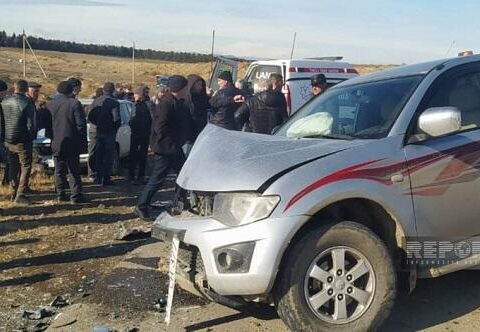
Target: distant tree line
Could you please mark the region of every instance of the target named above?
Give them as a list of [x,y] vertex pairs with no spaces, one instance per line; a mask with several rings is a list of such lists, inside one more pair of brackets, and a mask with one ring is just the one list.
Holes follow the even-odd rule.
[[[86,44],[67,41],[47,39],[33,36],[28,36],[28,40],[33,49],[53,51],[67,52],[100,55],[122,57],[132,57],[132,47],[117,46],[109,45]],[[165,60],[179,62],[207,62],[211,61],[211,55],[186,52],[161,51],[149,49],[135,49],[135,56],[139,58]],[[0,47],[23,48],[22,35],[13,33],[12,35],[8,35],[5,31],[0,31]]]

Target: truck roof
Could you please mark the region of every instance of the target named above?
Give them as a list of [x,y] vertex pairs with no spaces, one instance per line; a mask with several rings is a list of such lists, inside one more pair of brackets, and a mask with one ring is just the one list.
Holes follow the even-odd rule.
[[264,60],[252,62],[255,64],[270,65],[285,65],[288,67],[307,67],[320,68],[324,67],[339,68],[351,68],[353,67],[350,63],[346,62],[334,61],[330,60],[308,59],[280,59],[276,60]]
[[416,64],[400,66],[369,74],[355,77],[340,84],[337,86],[344,86],[358,84],[373,81],[388,79],[392,78],[426,74],[438,66],[444,64],[461,64],[476,61],[480,61],[480,55],[474,55],[472,56],[456,57],[454,58],[442,59]]

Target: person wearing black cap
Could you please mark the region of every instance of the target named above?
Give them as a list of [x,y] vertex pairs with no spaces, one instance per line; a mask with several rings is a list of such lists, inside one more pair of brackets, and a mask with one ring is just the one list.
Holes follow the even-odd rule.
[[234,113],[240,105],[245,99],[242,95],[242,92],[233,85],[232,74],[228,71],[223,71],[218,77],[218,84],[220,88],[212,97],[209,102],[212,107],[212,117],[209,122],[226,129],[237,130],[234,118]]
[[[69,81],[61,81],[57,87],[58,97],[47,103],[47,108],[51,112],[53,137],[51,146],[54,159],[55,171],[55,182],[58,201],[69,201],[66,192],[67,186],[70,185],[71,193],[70,198],[71,204],[77,204],[84,203],[85,199],[83,195],[82,184],[80,173],[80,163],[79,156],[87,151],[87,129],[85,112],[80,102],[73,97],[73,87]],[[70,181],[67,181],[67,172],[70,176]]]
[[25,204],[29,204],[29,200],[25,194],[28,186],[32,165],[32,142],[36,134],[34,125],[35,107],[30,99],[26,95],[28,88],[28,83],[24,80],[19,80],[14,83],[14,94],[2,100],[2,105],[3,121],[2,121],[0,137],[4,138],[5,144],[7,151],[9,167],[9,176],[11,187],[11,199],[17,203]]
[[[144,179],[146,163],[148,151],[150,132],[152,121],[150,110],[147,104],[147,100],[148,95],[146,91],[147,87],[145,85],[141,85],[134,90],[134,97],[135,103],[131,115],[129,123],[131,130],[130,148],[129,157],[129,179],[131,183],[136,184],[141,183],[145,184]],[[135,179],[135,174],[137,167],[138,164],[138,177]]]
[[311,91],[313,95],[313,97],[315,97],[323,93],[327,88],[327,83],[326,78],[324,74],[316,74],[311,77],[311,87],[312,85]]
[[184,76],[174,75],[169,78],[168,87],[171,90],[161,97],[152,115],[152,125],[150,137],[150,142],[151,148],[154,153],[154,162],[153,169],[148,182],[145,187],[138,200],[135,212],[141,219],[149,219],[149,207],[152,199],[163,183],[170,169],[179,172],[183,165],[186,159],[182,148],[188,141],[193,142],[193,121],[189,110],[184,101],[187,94],[187,80]]
[[114,83],[106,82],[103,88],[103,96],[95,99],[91,106],[91,109],[88,116],[89,121],[96,126],[96,131],[95,138],[96,142],[95,175],[97,184],[101,184],[105,186],[110,185],[114,185],[114,182],[110,180],[115,154],[117,153],[116,144],[116,134],[121,125],[120,108],[120,104],[113,96],[115,89]]
[[4,145],[4,120],[3,113],[1,105],[2,100],[6,97],[8,91],[8,87],[7,83],[2,80],[0,80],[0,126],[2,126],[2,129],[0,129],[1,134],[2,132],[2,137],[0,137],[0,159],[1,161],[4,165],[4,173],[1,181],[2,185],[7,185],[9,181],[8,180],[8,162],[7,153],[6,149]]

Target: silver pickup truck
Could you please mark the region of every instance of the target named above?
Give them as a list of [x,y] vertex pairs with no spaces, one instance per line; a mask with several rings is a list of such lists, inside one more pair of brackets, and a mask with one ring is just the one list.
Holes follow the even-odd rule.
[[233,304],[242,301],[264,301],[275,304],[280,316],[290,329],[296,331],[364,331],[377,329],[390,314],[398,288],[403,285],[412,290],[418,278],[435,277],[480,264],[480,222],[480,56],[468,56],[400,67],[348,80],[334,87],[305,105],[271,136],[235,132],[208,126],[199,137],[176,183],[190,193],[182,212],[160,214],[154,225],[154,236],[162,239],[180,238],[179,284],[186,289],[216,301]]

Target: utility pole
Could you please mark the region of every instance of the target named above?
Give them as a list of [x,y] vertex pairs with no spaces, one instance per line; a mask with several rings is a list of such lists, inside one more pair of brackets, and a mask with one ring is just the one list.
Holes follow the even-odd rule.
[[290,59],[294,58],[293,57],[295,47],[296,37],[296,33],[295,31],[293,39],[293,43],[291,51]]
[[214,59],[214,52],[215,36],[215,29],[213,30],[212,41],[211,58],[211,74],[213,73]]
[[23,44],[23,77],[26,78],[26,47],[25,43],[26,39],[25,30],[23,30],[22,38]]
[[132,85],[136,84],[135,83],[135,41],[133,41],[132,54]]
[[[42,73],[45,78],[45,79],[49,79],[48,78],[36,55],[33,49],[28,41],[28,40],[24,34],[23,42],[24,40],[24,44],[26,43],[29,48],[31,52],[34,57],[34,58]],[[24,59],[24,63],[25,65],[25,61]],[[25,51],[25,48],[24,49]]]

